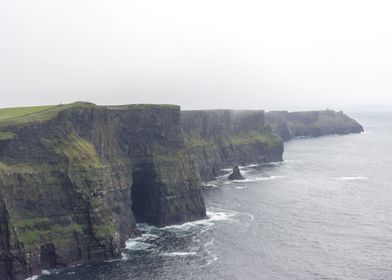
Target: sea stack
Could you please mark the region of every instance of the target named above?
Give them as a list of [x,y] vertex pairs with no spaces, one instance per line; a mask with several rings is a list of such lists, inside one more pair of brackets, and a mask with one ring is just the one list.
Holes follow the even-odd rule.
[[235,166],[233,169],[232,173],[228,176],[228,179],[231,180],[244,180],[244,177],[242,175],[238,166]]

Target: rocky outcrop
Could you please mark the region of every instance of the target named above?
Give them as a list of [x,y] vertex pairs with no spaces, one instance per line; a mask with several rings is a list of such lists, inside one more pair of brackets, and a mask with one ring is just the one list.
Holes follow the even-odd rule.
[[46,269],[97,260],[103,260],[120,257],[120,250],[127,239],[138,234],[135,221],[161,226],[198,219],[206,216],[204,203],[201,195],[200,178],[189,158],[181,132],[179,106],[138,105],[115,107],[101,107],[91,104],[77,103],[48,108],[38,112],[6,119],[0,122],[0,279],[22,279]]
[[297,112],[277,111],[273,111],[266,113],[266,123],[271,126],[272,130],[285,141],[298,137],[316,137],[325,135],[340,134],[359,133],[363,132],[363,127],[356,121],[346,115],[342,112],[337,112],[330,110],[323,111],[311,111]]
[[236,111],[232,110],[208,110],[204,111],[181,111],[181,122],[187,149],[193,163],[197,168],[203,180],[206,181],[212,180],[221,173],[222,168],[232,167],[234,165],[242,165],[275,161],[281,161],[283,152],[283,143],[271,130],[265,123],[265,118],[264,111],[258,110],[253,111],[249,110]]
[[231,180],[244,180],[244,177],[242,175],[238,166],[235,166],[233,169],[232,173],[228,176],[228,179]]

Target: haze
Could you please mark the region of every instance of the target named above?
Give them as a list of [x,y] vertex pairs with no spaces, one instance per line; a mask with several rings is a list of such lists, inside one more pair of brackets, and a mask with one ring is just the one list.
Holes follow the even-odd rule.
[[0,0],[0,107],[66,103],[80,100],[103,104],[146,103],[175,103],[186,109],[231,108],[243,109],[322,108],[392,108],[392,29],[391,4],[387,1],[212,1],[199,0],[195,1],[100,1],[94,0],[40,1]]

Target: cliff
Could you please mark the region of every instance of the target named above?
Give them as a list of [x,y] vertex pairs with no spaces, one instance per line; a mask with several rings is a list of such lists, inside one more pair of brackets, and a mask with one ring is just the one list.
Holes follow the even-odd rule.
[[88,103],[75,103],[66,105],[0,109],[0,280],[22,279],[46,269],[99,260],[105,260],[119,257],[121,249],[128,238],[138,235],[135,222],[143,222],[158,226],[180,223],[206,217],[205,207],[201,192],[201,180],[212,180],[221,173],[222,168],[282,160],[283,141],[302,136],[312,137],[321,135],[355,133],[363,131],[362,126],[342,113],[331,111],[319,111],[290,113],[283,111],[278,112],[219,110],[195,111],[181,111],[176,105],[150,105],[98,106]]
[[285,141],[289,140],[296,137],[316,137],[325,135],[338,134],[342,135],[352,133],[359,133],[363,132],[363,127],[357,122],[343,113],[344,112],[337,112],[330,110],[326,110],[324,111],[311,111],[297,112],[277,111],[273,111],[266,113],[266,123],[271,126],[272,130]]
[[68,105],[7,109],[0,110],[0,279],[22,279],[46,269],[97,260],[104,260],[119,257],[121,248],[127,239],[138,234],[135,221],[161,226],[202,218],[206,216],[204,203],[201,194],[200,178],[189,157],[181,131],[179,107],[170,105],[137,105],[114,107],[103,107],[85,103],[76,103]]
[[283,143],[271,130],[265,123],[265,116],[264,111],[260,111],[244,110],[240,111],[230,110],[213,110],[199,111],[181,111],[181,122],[187,149],[193,163],[197,168],[201,176],[204,181],[212,180],[220,174],[222,168],[232,167],[236,165],[242,165],[275,161],[281,161],[283,152]]

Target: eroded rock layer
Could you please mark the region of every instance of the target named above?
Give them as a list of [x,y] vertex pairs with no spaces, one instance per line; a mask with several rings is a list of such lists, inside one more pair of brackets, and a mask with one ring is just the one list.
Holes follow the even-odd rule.
[[120,250],[127,239],[138,234],[134,220],[160,226],[198,219],[205,217],[205,208],[201,193],[200,178],[188,157],[181,131],[179,106],[169,106],[140,105],[117,107],[101,107],[90,104],[78,103],[71,105],[56,106],[27,116],[12,118],[0,123],[0,279],[21,279],[40,272],[40,270],[89,261],[112,259],[120,256]]
[[201,179],[205,181],[212,180],[221,174],[221,168],[283,160],[283,141],[302,136],[312,137],[330,134],[362,133],[363,129],[357,122],[340,112],[320,111],[290,113],[283,111],[278,112],[219,110],[195,111],[181,111],[177,105],[162,105],[98,106],[87,103],[75,103],[67,105],[4,109],[0,110],[0,279],[22,279],[44,270],[73,264],[117,258],[127,239],[138,235],[136,221],[158,226],[180,223],[207,217],[201,191]]
[[204,181],[213,180],[216,176],[220,174],[222,168],[229,168],[235,165],[243,165],[276,161],[281,161],[283,152],[283,144],[280,138],[272,132],[269,126],[265,124],[265,115],[263,110],[209,110],[203,111],[181,111],[181,122],[184,134],[186,145],[194,165],[198,168],[201,176]]

